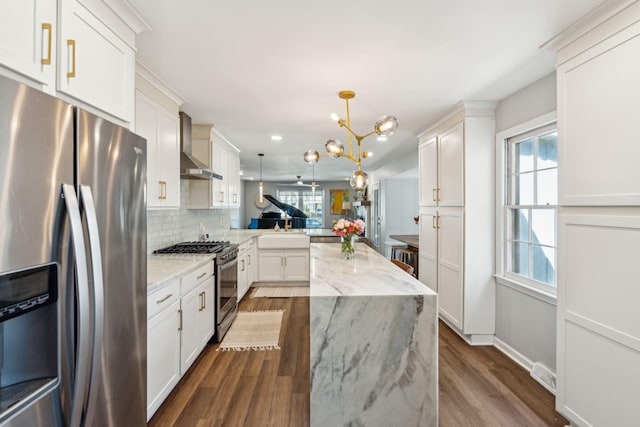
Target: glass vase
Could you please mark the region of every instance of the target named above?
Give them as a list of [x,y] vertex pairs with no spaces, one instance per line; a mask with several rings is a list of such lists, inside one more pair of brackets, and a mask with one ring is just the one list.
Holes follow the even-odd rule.
[[341,255],[342,259],[349,260],[353,259],[355,255],[355,250],[354,246],[353,235],[341,236]]

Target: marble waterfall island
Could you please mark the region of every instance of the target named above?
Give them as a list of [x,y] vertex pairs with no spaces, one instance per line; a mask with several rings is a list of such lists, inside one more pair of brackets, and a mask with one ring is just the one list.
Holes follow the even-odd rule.
[[364,244],[356,244],[355,260],[347,261],[340,258],[340,243],[311,243],[310,311],[311,357],[311,427],[342,426],[438,426],[437,319],[437,295],[427,287]]

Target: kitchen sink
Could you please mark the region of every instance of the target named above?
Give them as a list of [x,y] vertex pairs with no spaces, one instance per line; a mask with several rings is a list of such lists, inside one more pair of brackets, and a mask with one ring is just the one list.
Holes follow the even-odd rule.
[[303,233],[293,233],[284,232],[280,233],[268,233],[258,237],[258,248],[263,249],[282,249],[305,248],[309,248],[310,244],[310,237]]

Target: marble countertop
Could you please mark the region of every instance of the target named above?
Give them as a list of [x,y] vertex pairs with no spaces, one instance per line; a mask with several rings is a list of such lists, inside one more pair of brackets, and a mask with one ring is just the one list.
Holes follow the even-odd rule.
[[150,294],[162,288],[173,280],[190,272],[213,260],[216,255],[149,255],[147,258],[147,293]]
[[331,231],[331,229],[292,229],[286,232],[283,230],[276,231],[272,229],[233,229],[225,232],[221,238],[223,240],[228,240],[232,243],[237,244],[241,244],[257,236],[268,233],[304,233],[312,237],[317,236],[336,236]]
[[340,243],[312,243],[310,247],[310,296],[370,296],[393,295],[436,295],[431,289],[393,264],[379,253],[362,243],[355,243],[355,258],[350,261],[343,260],[340,255]]

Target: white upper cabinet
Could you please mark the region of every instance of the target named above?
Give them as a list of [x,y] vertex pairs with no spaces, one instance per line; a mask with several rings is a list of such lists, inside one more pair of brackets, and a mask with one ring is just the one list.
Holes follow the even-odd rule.
[[180,203],[179,136],[179,117],[173,115],[141,91],[136,90],[136,123],[135,132],[147,140],[147,208],[178,208]]
[[26,0],[15,2],[5,1],[0,16],[0,71],[25,83],[64,99],[121,124],[132,123],[134,116],[134,81],[135,35],[148,28],[123,0],[110,0],[109,6],[104,2],[72,0]]
[[420,206],[464,206],[464,122],[460,121],[427,140],[419,146],[420,190]]
[[33,0],[11,1],[6,0],[1,3],[3,11],[0,15],[0,64],[23,75],[44,86],[55,87],[55,78],[57,21],[56,16],[56,2],[52,0]]
[[99,19],[77,0],[61,0],[60,12],[58,82],[57,87],[58,91],[88,103],[126,122],[133,122],[133,111],[135,63],[135,53],[133,48],[127,44]]
[[240,201],[239,151],[225,139],[210,125],[194,125],[192,129],[193,139],[193,152],[199,160],[208,165],[213,172],[221,175],[223,179],[203,180],[189,180],[189,208],[198,209],[221,208],[239,208]]
[[180,155],[179,128],[180,124],[178,110],[183,100],[169,88],[165,86],[148,70],[139,64],[137,68],[137,83],[139,87],[135,94],[135,132],[147,140],[147,205],[149,209],[179,208],[180,204]]
[[[589,36],[569,44],[558,52],[560,62],[557,68],[558,99],[559,179],[559,204],[565,206],[595,206],[599,205],[618,206],[640,205],[640,170],[636,161],[640,157],[638,103],[640,96],[640,22],[635,23],[589,46],[581,45],[595,40]],[[628,25],[639,18],[632,13],[618,16],[614,19]]]
[[419,192],[419,202],[420,206],[436,206],[436,196],[438,185],[437,137],[433,137],[419,146],[419,169],[420,173]]

